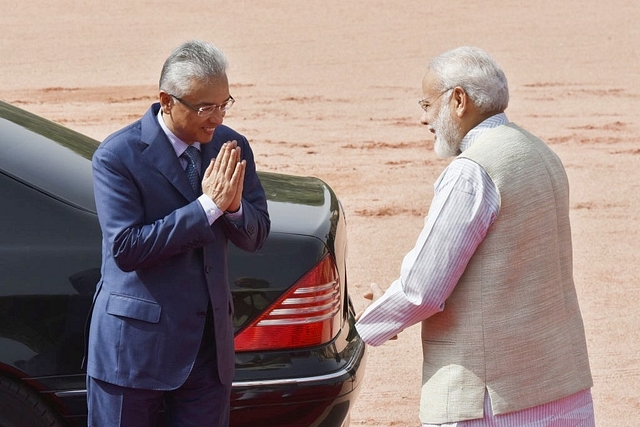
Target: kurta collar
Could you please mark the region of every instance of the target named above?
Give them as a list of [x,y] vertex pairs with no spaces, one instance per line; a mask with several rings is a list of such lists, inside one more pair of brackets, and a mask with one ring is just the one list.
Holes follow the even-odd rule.
[[477,139],[481,134],[488,130],[508,123],[508,119],[505,113],[503,112],[490,117],[486,119],[482,122],[469,131],[464,137],[461,142],[460,147],[461,152],[463,152],[471,146]]

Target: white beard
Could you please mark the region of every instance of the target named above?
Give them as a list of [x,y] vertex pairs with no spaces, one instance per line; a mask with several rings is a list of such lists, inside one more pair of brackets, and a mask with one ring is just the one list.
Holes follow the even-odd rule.
[[434,122],[431,126],[435,132],[436,137],[434,147],[435,153],[440,157],[444,158],[456,156],[460,154],[460,145],[464,136],[460,127],[455,123],[451,117],[449,103],[443,103]]

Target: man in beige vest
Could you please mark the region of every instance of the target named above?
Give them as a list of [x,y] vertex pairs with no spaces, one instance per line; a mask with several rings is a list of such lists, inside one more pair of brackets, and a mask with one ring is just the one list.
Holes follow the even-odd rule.
[[494,60],[479,48],[463,47],[442,54],[431,61],[421,86],[425,97],[419,102],[424,112],[421,120],[435,136],[435,152],[442,157],[456,156],[434,184],[434,196],[423,229],[413,249],[404,257],[399,278],[383,293],[375,284],[366,298],[374,300],[357,321],[357,330],[368,344],[378,346],[415,323],[422,322],[423,363],[420,417],[423,426],[481,427],[548,426],[595,426],[591,392],[592,383],[584,330],[573,280],[568,180],[560,159],[539,139],[508,120],[504,112],[510,99],[506,77]]

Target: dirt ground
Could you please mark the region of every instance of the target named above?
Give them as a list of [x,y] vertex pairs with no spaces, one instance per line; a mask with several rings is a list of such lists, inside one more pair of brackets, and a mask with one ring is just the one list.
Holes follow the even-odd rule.
[[[250,138],[260,170],[318,176],[335,188],[347,211],[349,231],[349,281],[358,310],[365,306],[361,294],[373,280],[385,288],[397,277],[402,257],[413,246],[430,203],[433,182],[448,162],[434,156],[431,136],[420,123],[421,82],[428,59],[458,45],[477,45],[496,57],[509,78],[511,95],[508,117],[547,141],[563,160],[570,178],[575,277],[585,324],[595,384],[593,390],[598,427],[640,425],[640,348],[639,279],[640,146],[638,142],[640,103],[640,10],[636,0],[580,0],[498,1],[403,0],[394,2],[373,0],[291,2],[284,0],[193,0],[186,2],[111,0],[107,2],[72,0],[20,2],[9,0],[0,5],[0,98],[99,139],[141,116],[156,97],[160,67],[171,49],[187,39],[198,38],[216,43],[229,57],[231,90],[236,102],[225,122]],[[419,426],[417,412],[420,384],[420,351],[419,326],[414,326],[383,346],[370,349],[364,386],[352,415],[353,426]]]

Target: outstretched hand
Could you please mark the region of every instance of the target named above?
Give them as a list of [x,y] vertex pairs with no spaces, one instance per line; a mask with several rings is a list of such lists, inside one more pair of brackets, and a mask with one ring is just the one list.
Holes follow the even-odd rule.
[[383,295],[383,291],[382,290],[377,283],[371,283],[370,286],[370,290],[364,293],[363,296],[366,299],[371,301],[369,305],[374,301],[381,297]]
[[246,161],[241,159],[241,148],[237,146],[237,141],[233,140],[223,144],[217,157],[211,161],[204,174],[202,185],[203,193],[209,196],[220,210],[234,212],[239,209],[242,197],[244,178],[246,167]]
[[[384,292],[377,283],[370,283],[370,290],[365,292],[363,295],[363,298],[369,301],[363,312],[375,301],[381,297],[384,293]],[[361,318],[362,312],[356,316],[356,322]],[[391,340],[395,340],[398,338],[397,335],[389,339]]]

